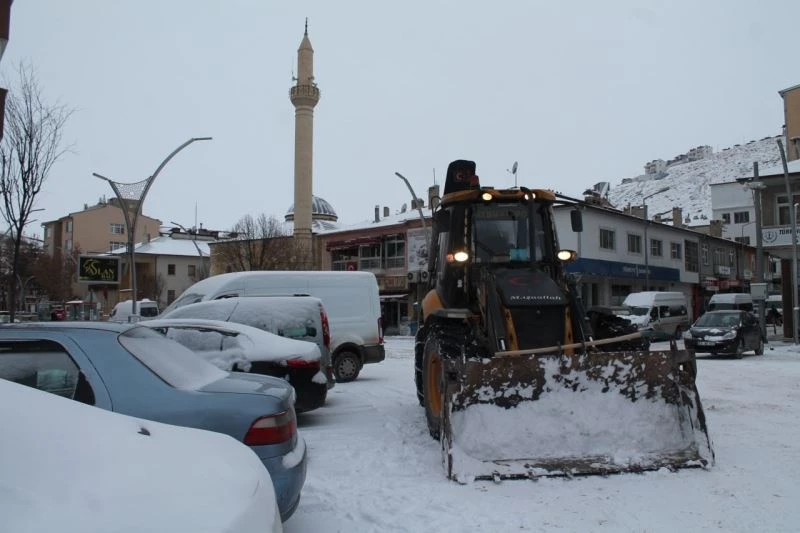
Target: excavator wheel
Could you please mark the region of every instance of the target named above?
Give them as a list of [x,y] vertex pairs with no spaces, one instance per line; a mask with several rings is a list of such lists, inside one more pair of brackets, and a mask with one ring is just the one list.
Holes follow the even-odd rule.
[[427,423],[430,434],[435,440],[440,438],[444,380],[442,373],[442,359],[460,357],[466,337],[464,328],[456,325],[438,324],[430,328],[424,348],[422,379],[424,403]]

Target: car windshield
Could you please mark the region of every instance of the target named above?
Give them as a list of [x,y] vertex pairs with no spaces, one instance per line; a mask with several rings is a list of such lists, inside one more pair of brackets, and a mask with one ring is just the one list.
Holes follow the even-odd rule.
[[642,307],[636,306],[638,307],[631,307],[630,309],[630,313],[637,316],[642,316],[647,315],[651,312],[649,307]]
[[170,311],[184,306],[202,301],[204,294],[193,292],[184,294],[167,307],[164,312],[165,314]]
[[733,313],[707,313],[701,316],[694,325],[700,327],[731,327],[738,326],[741,320],[740,315],[737,311]]
[[473,232],[475,261],[482,263],[504,263],[516,261],[537,261],[543,259],[542,247],[545,241],[544,226],[539,210],[541,206],[535,209],[536,215],[534,223],[536,230],[536,248],[532,258],[529,234],[529,206],[516,204],[496,204],[486,206],[482,205],[476,206],[474,212],[474,228]]
[[120,344],[147,368],[164,381],[175,388],[183,390],[197,390],[209,384],[226,378],[229,374],[194,354],[191,350],[155,331],[145,327],[134,327],[122,333],[119,337]]

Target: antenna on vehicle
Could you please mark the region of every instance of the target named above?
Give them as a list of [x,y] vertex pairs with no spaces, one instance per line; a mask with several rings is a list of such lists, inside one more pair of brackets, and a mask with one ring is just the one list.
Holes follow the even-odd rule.
[[517,177],[518,163],[519,162],[515,161],[512,166],[510,170],[508,169],[507,168],[507,172],[511,173],[514,177],[514,188],[518,188],[517,181]]

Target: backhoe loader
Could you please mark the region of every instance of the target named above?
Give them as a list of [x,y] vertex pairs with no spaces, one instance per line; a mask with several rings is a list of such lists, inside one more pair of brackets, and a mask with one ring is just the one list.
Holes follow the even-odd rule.
[[[499,189],[481,186],[473,161],[457,160],[449,164],[443,194],[434,213],[428,268],[429,288],[421,303],[422,320],[415,337],[415,377],[418,399],[424,408],[429,433],[441,443],[446,476],[463,483],[478,479],[532,478],[555,475],[570,476],[711,465],[715,459],[695,381],[696,367],[693,353],[679,349],[673,340],[668,351],[602,351],[602,345],[634,340],[643,333],[595,341],[573,282],[564,267],[577,253],[559,248],[552,206],[569,201],[549,190],[521,188]],[[571,212],[572,231],[582,231],[581,213],[576,209]]]

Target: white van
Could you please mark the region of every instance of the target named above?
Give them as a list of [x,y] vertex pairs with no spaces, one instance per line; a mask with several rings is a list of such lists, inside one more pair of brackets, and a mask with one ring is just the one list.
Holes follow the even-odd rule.
[[686,295],[680,292],[645,291],[629,294],[622,304],[631,310],[632,316],[625,317],[641,329],[650,328],[667,336],[679,338],[681,334],[689,328],[691,321],[688,309],[688,301]]
[[109,321],[120,322],[128,322],[138,320],[145,320],[154,318],[159,314],[159,310],[157,302],[147,299],[143,299],[137,302],[137,316],[132,320],[132,300],[126,300],[118,303],[113,309],[108,317]]
[[715,293],[710,299],[708,305],[708,311],[721,310],[743,310],[752,312],[754,308],[752,296],[748,293]]
[[329,317],[331,332],[331,349],[333,369],[337,381],[346,382],[356,379],[363,365],[383,361],[385,357],[378,285],[374,274],[367,272],[315,271],[249,271],[216,275],[200,281],[191,286],[164,310],[165,314],[180,307],[198,302],[231,297],[309,295],[321,299]]

